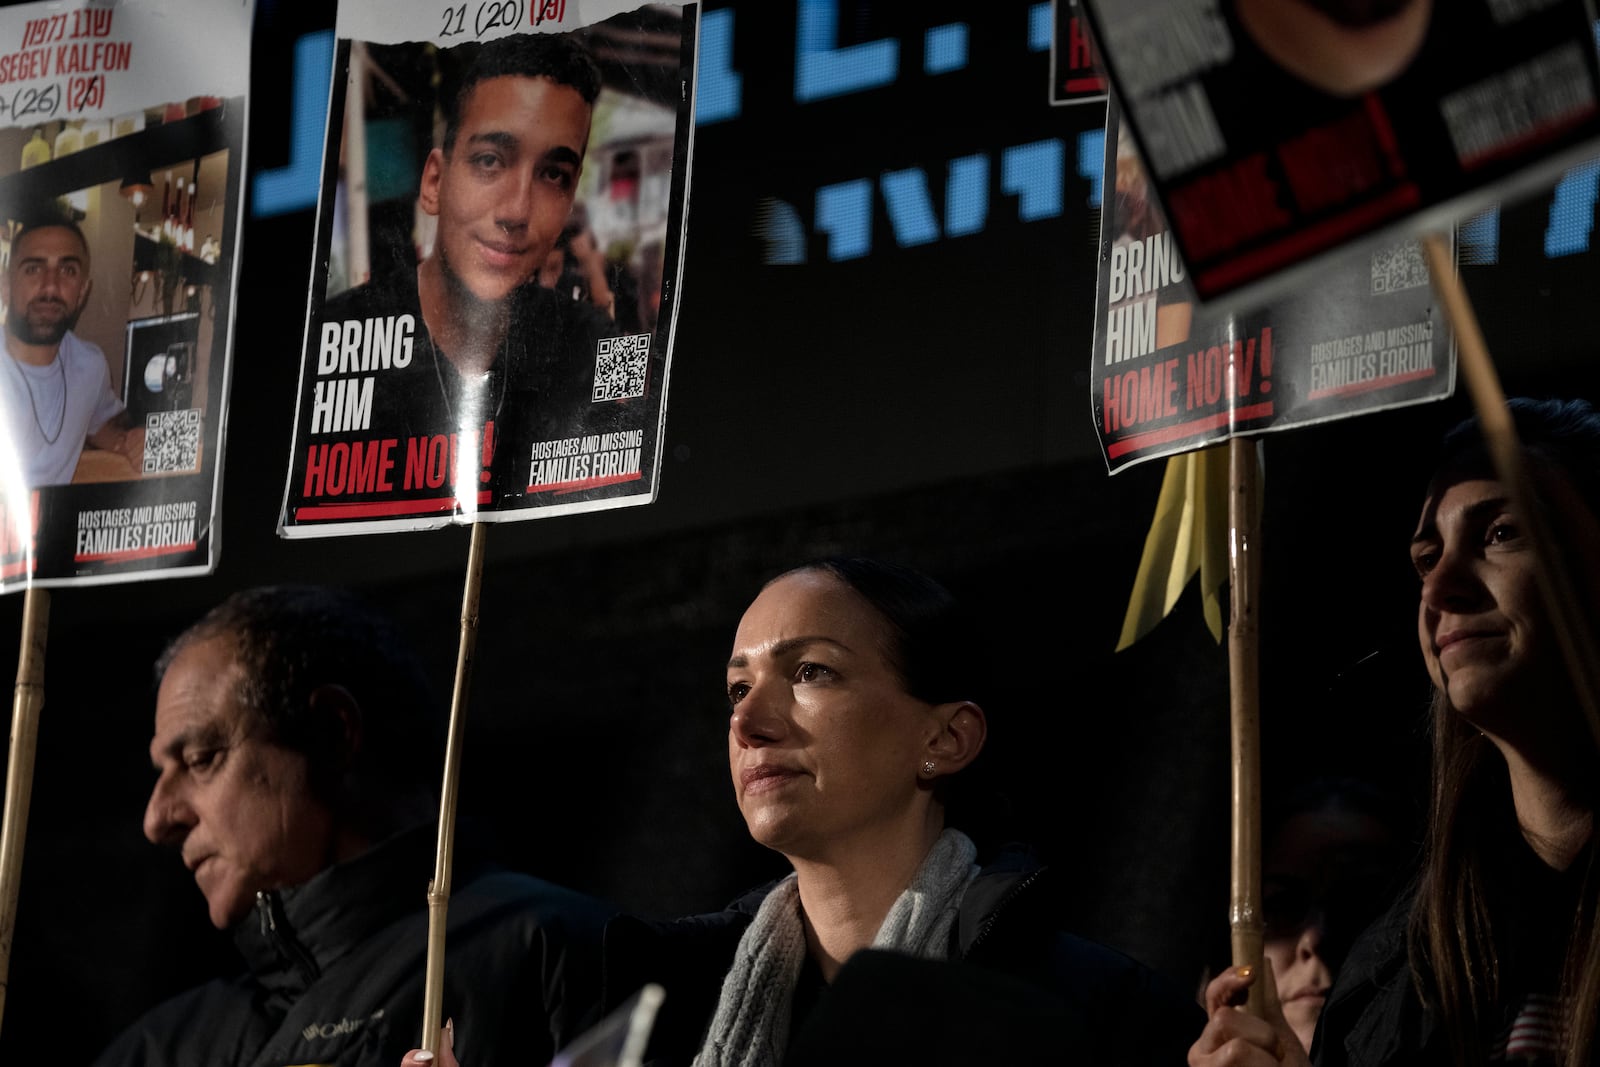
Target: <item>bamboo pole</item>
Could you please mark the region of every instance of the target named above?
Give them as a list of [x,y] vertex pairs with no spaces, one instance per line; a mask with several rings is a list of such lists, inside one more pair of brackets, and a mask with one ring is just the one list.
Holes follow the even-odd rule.
[[35,759],[39,714],[44,702],[44,670],[49,610],[49,592],[29,585],[24,594],[22,638],[14,697],[13,713],[0,840],[0,1019],[3,1019],[15,929],[21,869]]
[[[1232,781],[1230,935],[1233,965],[1260,968],[1265,924],[1261,908],[1261,800],[1259,702],[1259,555],[1260,525],[1256,446],[1254,439],[1230,437],[1229,540],[1230,611],[1228,650],[1230,677],[1230,746]],[[1264,984],[1259,980],[1250,987],[1248,1005],[1253,1015],[1262,1015]]]
[[439,1050],[442,1013],[446,919],[451,884],[456,812],[460,771],[460,755],[478,625],[486,523],[479,521],[473,523],[460,621],[460,639],[449,726],[438,831],[435,872],[427,893],[429,923],[421,1048],[436,1054]]
[[1600,747],[1600,669],[1593,632],[1580,604],[1561,546],[1546,514],[1537,506],[1523,452],[1496,371],[1446,240],[1435,233],[1422,238],[1434,290],[1444,308],[1458,347],[1458,363],[1469,391],[1494,468],[1533,543],[1536,574],[1546,608],[1550,613],[1580,706],[1585,712],[1595,744]]

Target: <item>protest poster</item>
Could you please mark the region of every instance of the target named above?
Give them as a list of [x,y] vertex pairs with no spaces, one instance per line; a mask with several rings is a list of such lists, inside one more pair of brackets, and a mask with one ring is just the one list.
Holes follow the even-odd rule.
[[1050,103],[1056,105],[1106,101],[1107,81],[1102,69],[1091,37],[1088,21],[1080,10],[1079,0],[1053,0],[1051,13],[1052,17]]
[[1419,245],[1411,239],[1340,254],[1311,282],[1254,310],[1235,312],[1197,301],[1188,268],[1151,189],[1151,180],[1112,94],[1107,115],[1104,201],[1091,381],[1091,406],[1109,472],[1115,473],[1141,461],[1205,447],[1238,434],[1272,431],[1448,397],[1455,387],[1454,345],[1434,296]]
[[207,572],[214,567],[242,195],[253,4],[189,0],[131,0],[115,5],[32,2],[0,9],[0,302],[4,309],[6,354],[0,361],[0,589],[125,581]]
[[292,538],[429,528],[451,523],[528,519],[651,502],[656,497],[672,338],[679,301],[693,125],[698,5],[505,0],[444,6],[416,0],[344,0],[337,15],[334,71],[295,422],[278,532]]
[[1104,66],[1125,113],[1199,300],[1248,305],[1315,280],[1328,255],[1350,242],[1389,243],[1414,233],[1441,231],[1489,204],[1553,181],[1565,169],[1600,153],[1594,6],[1589,0],[1382,0],[1083,0]]

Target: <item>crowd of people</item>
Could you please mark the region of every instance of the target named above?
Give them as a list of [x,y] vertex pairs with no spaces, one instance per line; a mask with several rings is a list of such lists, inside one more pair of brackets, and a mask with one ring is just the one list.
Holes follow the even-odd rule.
[[[856,1063],[1320,1064],[1511,1063],[1571,1067],[1596,1063],[1600,976],[1593,827],[1597,740],[1538,575],[1550,557],[1570,562],[1571,594],[1588,617],[1600,603],[1600,414],[1583,401],[1511,401],[1529,483],[1506,485],[1473,419],[1447,436],[1412,538],[1420,656],[1433,682],[1431,807],[1419,842],[1385,789],[1355,780],[1316,779],[1268,805],[1262,868],[1266,938],[1259,964],[1221,961],[1198,995],[1124,953],[1074,934],[1056,907],[1052,885],[1072,873],[1043,863],[1027,843],[964,826],[955,791],[1008,716],[991,701],[994,665],[976,654],[982,625],[932,576],[882,559],[805,560],[757,589],[735,631],[725,666],[729,784],[752,839],[785,858],[790,872],[713,912],[661,921],[497,865],[466,837],[450,905],[439,1052],[420,1050],[426,916],[413,891],[432,865],[441,710],[393,626],[346,591],[273,586],[238,592],[175,639],[159,662],[147,837],[178,852],[204,897],[212,924],[231,932],[248,967],[155,1009],[110,1046],[100,1064],[543,1064],[650,983],[666,990],[644,1063],[709,1065]],[[1558,532],[1549,546],[1531,534],[1530,508]]]
[[[435,862],[444,711],[395,625],[345,589],[279,585],[239,590],[175,638],[158,661],[145,837],[175,852],[200,890],[211,924],[232,936],[245,967],[157,1006],[109,1044],[98,1067],[545,1065],[647,986],[666,991],[643,1058],[656,1067],[802,1067],[809,1064],[1374,1065],[1515,1063],[1536,1067],[1592,1067],[1600,1062],[1600,876],[1593,843],[1600,731],[1575,655],[1545,577],[1563,561],[1578,618],[1600,621],[1600,415],[1585,401],[1517,399],[1509,405],[1528,479],[1509,485],[1475,418],[1446,436],[1411,539],[1420,659],[1433,683],[1430,807],[1420,839],[1374,783],[1321,779],[1272,799],[1263,833],[1263,956],[1240,965],[1219,951],[1198,991],[1073,930],[1057,903],[1066,871],[1025,842],[966,822],[957,798],[994,731],[1008,730],[978,620],[935,577],[888,560],[844,556],[800,561],[752,592],[725,660],[728,782],[751,839],[784,858],[787,873],[710,912],[662,921],[500,864],[466,827],[454,854],[438,1052],[417,1048],[425,1010],[429,918],[417,894]],[[602,79],[593,57],[553,34],[485,44],[443,110],[444,136],[422,167],[419,206],[438,223],[434,249],[400,274],[351,288],[320,309],[326,320],[408,319],[418,354],[377,408],[385,426],[411,435],[439,423],[511,427],[491,475],[525,488],[528,443],[618,424],[631,393],[596,407],[594,346],[603,335],[649,328],[653,288],[603,253],[574,201]],[[29,486],[68,482],[86,445],[138,457],[144,441],[111,391],[104,355],[72,334],[88,294],[88,242],[70,221],[22,227],[0,282],[6,312],[5,415]],[[1119,166],[1115,192],[1130,227],[1147,217],[1137,171]]]

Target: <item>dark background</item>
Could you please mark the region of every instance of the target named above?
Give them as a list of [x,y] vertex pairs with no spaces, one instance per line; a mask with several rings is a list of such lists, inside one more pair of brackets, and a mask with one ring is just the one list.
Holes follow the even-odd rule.
[[[799,105],[793,99],[795,2],[733,2],[735,67],[743,76],[743,114],[697,131],[686,263],[658,502],[649,507],[489,527],[478,658],[466,733],[462,813],[495,831],[513,864],[655,916],[711,909],[782,867],[747,839],[727,782],[722,667],[739,614],[764,578],[810,555],[852,551],[897,559],[930,570],[986,612],[1005,687],[991,708],[990,775],[1005,783],[1019,824],[1066,873],[1065,921],[1191,984],[1226,920],[1229,776],[1227,651],[1210,639],[1191,588],[1172,617],[1127,652],[1113,651],[1163,471],[1159,461],[1108,478],[1089,415],[1087,387],[1098,214],[1069,164],[1060,215],[1028,222],[997,187],[981,234],[898,248],[878,196],[871,256],[832,263],[823,237],[808,239],[802,264],[768,265],[759,221],[782,199],[808,224],[817,187],[920,165],[937,191],[948,159],[1059,136],[1069,148],[1104,119],[1100,107],[1048,105],[1049,52],[1027,48],[1029,5],[1008,0],[988,5],[839,3],[839,45],[896,37],[907,59],[894,85]],[[453,678],[467,530],[286,542],[275,537],[294,403],[314,215],[310,207],[244,225],[218,568],[211,577],[52,592],[47,678],[0,1062],[83,1062],[151,1003],[237,963],[179,862],[143,840],[139,824],[150,784],[151,663],[165,641],[231,590],[257,583],[307,580],[349,583],[401,618],[445,695]],[[1405,552],[1436,437],[1471,406],[1464,394],[1448,401],[1265,437],[1262,733],[1268,791],[1329,769],[1373,777],[1415,802],[1426,686],[1413,640],[1415,590]],[[1549,191],[1502,207],[1498,263],[1463,271],[1507,392],[1600,395],[1588,317],[1600,270],[1594,255],[1544,256]],[[249,172],[288,162],[292,42],[333,22],[333,6],[261,0],[257,10]],[[927,27],[970,21],[971,67],[934,79],[915,63]],[[0,643],[16,648],[23,598],[9,597]]]

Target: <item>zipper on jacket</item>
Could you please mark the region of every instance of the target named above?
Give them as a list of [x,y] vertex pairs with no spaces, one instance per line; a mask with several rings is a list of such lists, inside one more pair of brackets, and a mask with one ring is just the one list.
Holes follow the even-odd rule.
[[283,913],[281,901],[277,893],[270,891],[256,891],[256,905],[259,916],[261,934],[276,951],[293,965],[308,985],[320,977],[320,970],[311,954],[295,939]]
[[996,905],[980,927],[970,944],[960,957],[964,960],[969,959],[972,955],[986,939],[996,922],[1011,903],[1044,873],[1044,868],[1038,868],[1027,875],[1007,892]]

